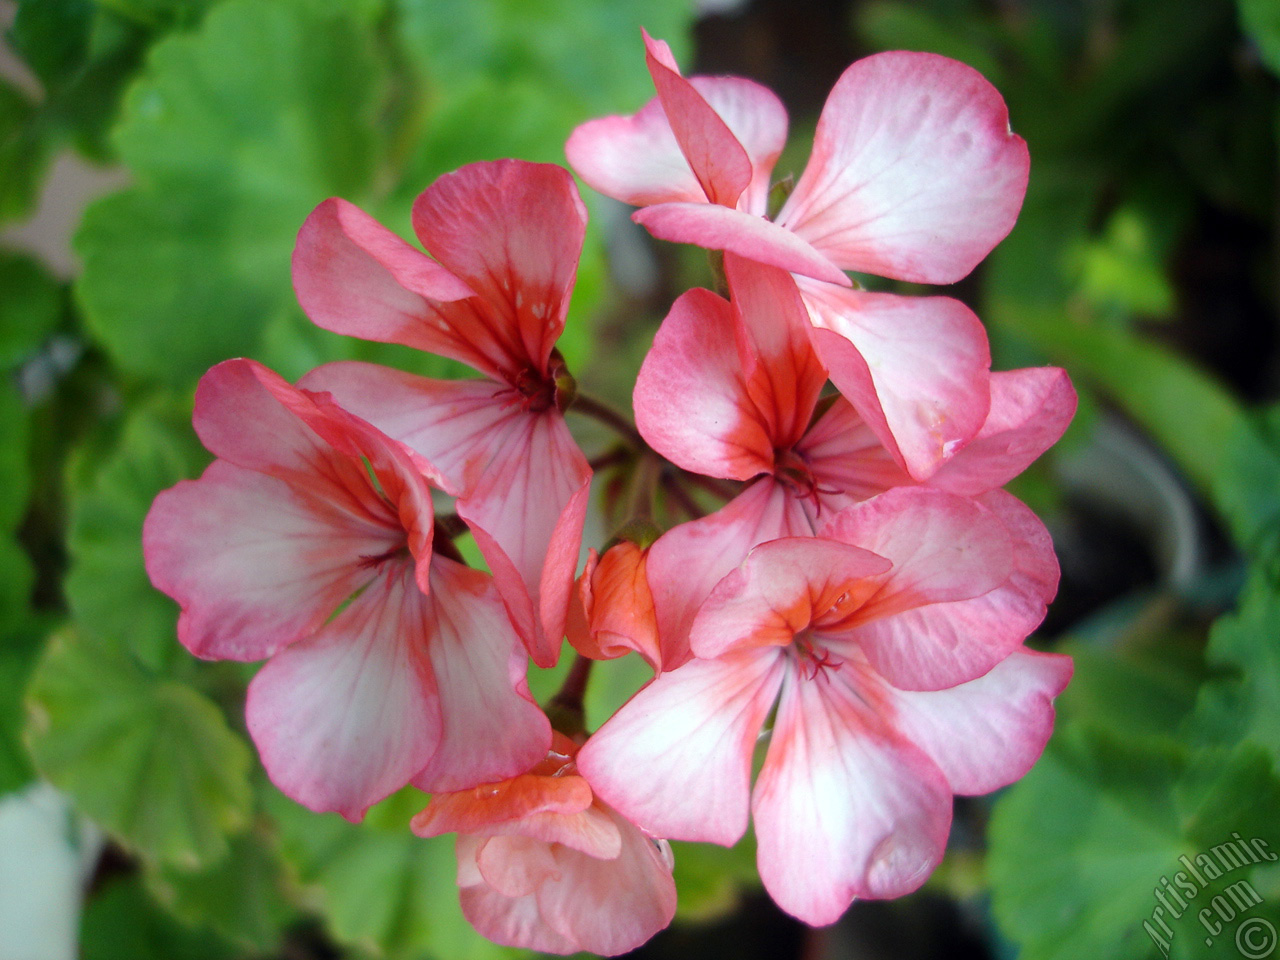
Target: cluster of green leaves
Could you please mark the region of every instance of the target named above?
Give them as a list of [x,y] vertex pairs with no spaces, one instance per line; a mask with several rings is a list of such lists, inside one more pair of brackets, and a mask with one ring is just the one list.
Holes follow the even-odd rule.
[[[90,205],[74,236],[81,271],[69,285],[25,255],[0,252],[0,629],[0,793],[19,791],[38,775],[64,791],[77,811],[101,827],[129,865],[102,884],[86,906],[82,934],[85,957],[254,957],[332,949],[393,958],[498,956],[507,952],[477,937],[460,917],[451,839],[419,840],[407,825],[426,798],[410,789],[374,809],[360,826],[301,809],[265,782],[243,727],[243,696],[252,668],[196,661],[175,640],[176,606],[148,584],[141,549],[141,525],[154,496],[209,463],[189,427],[194,384],[206,368],[230,356],[253,356],[292,378],[327,360],[360,358],[438,375],[454,368],[422,353],[332,336],[306,323],[293,297],[289,261],[297,228],[316,203],[336,194],[352,200],[407,237],[412,199],[439,174],[468,162],[507,156],[562,164],[564,141],[573,126],[593,115],[634,109],[651,95],[638,32],[642,24],[682,50],[693,10],[688,0],[561,0],[536,4],[502,0],[22,0],[6,39],[29,71],[28,83],[0,81],[0,223],[20,221],[34,209],[53,158],[65,149],[124,169],[129,186]],[[593,321],[608,285],[600,230],[590,229],[562,349],[571,363],[587,359]],[[729,896],[711,882],[720,867],[693,864],[686,911],[708,911]],[[641,682],[630,665],[617,667],[593,696],[619,702]]]
[[[1196,622],[1190,597],[1126,598],[1061,647],[1076,657],[1076,676],[1059,703],[1059,723],[1046,754],[1030,774],[1001,797],[991,819],[986,870],[995,918],[1024,960],[1104,956],[1124,960],[1235,955],[1234,932],[1247,915],[1280,925],[1280,868],[1264,860],[1202,885],[1182,910],[1164,887],[1191,860],[1238,835],[1280,846],[1280,453],[1270,411],[1252,408],[1230,387],[1155,337],[1181,310],[1173,261],[1178,243],[1208,208],[1268,231],[1276,190],[1275,169],[1280,100],[1271,70],[1280,70],[1280,16],[1274,3],[1128,0],[1103,4],[1020,3],[1017,16],[963,0],[912,4],[889,0],[860,8],[856,29],[875,46],[929,49],[964,60],[983,71],[1002,91],[1033,158],[1031,186],[1018,225],[986,265],[979,310],[1006,365],[1050,361],[1068,368],[1083,396],[1073,441],[1086,443],[1103,407],[1117,408],[1160,446],[1228,534],[1239,553],[1227,576],[1246,583],[1236,608],[1205,629]],[[1263,899],[1215,935],[1199,916],[1228,885],[1244,879]],[[1181,586],[1186,594],[1209,589],[1201,583]],[[1164,911],[1159,891],[1181,916]]]

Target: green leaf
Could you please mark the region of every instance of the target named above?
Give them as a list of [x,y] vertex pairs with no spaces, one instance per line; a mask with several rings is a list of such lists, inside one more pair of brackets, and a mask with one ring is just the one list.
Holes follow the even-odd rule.
[[32,618],[23,624],[23,628],[5,633],[0,648],[0,795],[21,788],[31,781],[34,775],[29,756],[21,741],[23,722],[23,698],[27,684],[43,644],[48,626],[44,621]]
[[760,885],[756,865],[756,845],[754,835],[751,831],[734,846],[728,849],[714,844],[671,842],[675,862],[673,873],[678,894],[677,917],[684,920],[706,921],[725,916],[736,908],[744,891],[758,889]]
[[170,36],[153,48],[145,76],[131,89],[115,142],[139,185],[92,205],[74,242],[85,264],[77,289],[90,327],[121,369],[182,385],[227,356],[256,354],[266,320],[295,308],[290,278],[290,256],[298,227],[316,204],[334,194],[359,200],[373,174],[381,144],[375,125],[384,87],[371,27],[341,12],[321,11],[302,3],[261,4],[252,0],[229,0],[212,10],[196,33]]
[[[1076,376],[1085,378],[1122,405],[1155,438],[1222,515],[1239,545],[1280,571],[1280,455],[1268,445],[1235,396],[1217,380],[1168,349],[1118,329],[1077,322],[1057,314],[1038,315],[1033,310],[1016,321],[1018,330]],[[1005,322],[1014,323],[1008,314],[998,313]]]
[[425,796],[409,787],[372,809],[363,824],[351,824],[335,814],[314,814],[268,787],[264,803],[279,825],[284,855],[293,865],[302,884],[311,890],[332,935],[340,942],[397,960],[433,956],[461,960],[479,960],[525,955],[493,944],[478,935],[463,918],[458,900],[453,838],[449,836],[421,840],[409,831],[409,818],[427,804]]
[[40,181],[47,166],[51,153],[49,145],[43,140],[35,123],[36,108],[24,93],[5,79],[0,78],[0,222],[21,218],[32,212],[39,190]]
[[87,55],[95,10],[93,0],[21,0],[8,35],[9,42],[45,86],[56,86],[79,67]]
[[1211,665],[1230,671],[1229,675],[1213,680],[1202,688],[1191,730],[1218,743],[1249,742],[1270,750],[1273,758],[1280,764],[1280,645],[1276,641],[1276,628],[1280,621],[1280,597],[1273,586],[1256,578],[1247,590],[1236,613],[1218,620],[1211,629],[1207,657]]
[[1239,11],[1242,28],[1257,46],[1264,60],[1273,72],[1280,76],[1280,5],[1273,0],[1238,0]]
[[56,279],[32,257],[0,251],[0,288],[5,294],[0,300],[0,370],[12,368],[20,363],[36,350],[61,318],[64,306],[63,290]]
[[186,404],[173,403],[140,408],[129,418],[116,447],[97,466],[95,449],[81,454],[84,470],[71,469],[68,540],[70,564],[64,587],[74,618],[83,634],[105,644],[124,644],[147,665],[160,668],[182,652],[175,636],[177,604],[153,588],[145,570],[142,549],[142,524],[156,494],[185,478],[196,476],[210,459],[195,438]]
[[219,938],[185,927],[151,902],[137,880],[131,877],[113,880],[89,898],[82,917],[80,937],[81,960],[228,960],[240,954]]
[[245,829],[252,799],[248,780],[252,754],[242,738],[230,730],[219,708],[189,686],[152,676],[121,651],[69,631],[54,636],[37,666],[28,691],[27,743],[40,774],[71,796],[76,808],[96,821],[126,847],[148,859],[196,870],[226,856],[229,836]]
[[[999,801],[990,826],[988,867],[996,916],[1005,932],[1021,945],[1021,960],[1063,960],[1083,956],[1103,956],[1123,960],[1162,956],[1154,932],[1177,957],[1223,956],[1207,940],[1196,913],[1238,880],[1270,884],[1266,861],[1194,883],[1180,858],[1216,857],[1214,848],[1233,841],[1233,832],[1266,839],[1280,814],[1280,787],[1267,758],[1257,747],[1191,752],[1177,742],[1128,738],[1076,726],[1061,731],[1036,768]],[[1189,888],[1191,908],[1174,917],[1154,894],[1178,883],[1180,870]],[[1274,922],[1277,904],[1262,907]],[[1170,924],[1171,937],[1158,925],[1161,919]]]
[[645,26],[652,35],[669,41],[678,58],[687,53],[686,35],[692,20],[693,4],[686,0],[620,0],[584,3],[579,0],[549,0],[533,5],[516,0],[399,0],[401,34],[408,55],[433,85],[442,89],[476,73],[498,80],[516,77],[534,79],[553,97],[568,101],[582,121],[595,114],[630,112],[655,95],[645,67],[640,27]]
[[159,866],[146,872],[146,885],[154,898],[185,923],[215,932],[231,941],[268,954],[277,949],[286,927],[297,919],[295,895],[274,842],[260,831],[253,831],[232,840],[229,855],[209,869],[194,873]]

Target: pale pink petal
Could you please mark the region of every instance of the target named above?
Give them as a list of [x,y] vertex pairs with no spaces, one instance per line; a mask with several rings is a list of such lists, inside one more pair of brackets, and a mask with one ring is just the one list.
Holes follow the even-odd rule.
[[781,908],[811,925],[832,924],[855,898],[890,898],[918,889],[942,858],[951,821],[951,792],[940,770],[922,751],[900,737],[868,701],[852,668],[825,670],[812,681],[789,673],[775,722],[768,754],[754,791],[752,807],[758,846],[758,867],[766,890]]
[[465,362],[497,378],[510,364],[508,359],[517,348],[512,333],[494,322],[476,296],[481,293],[445,267],[415,249],[347,201],[335,198],[324,202],[304,221],[293,256],[293,282],[300,304],[314,324],[337,333],[380,342],[398,343]]
[[484,320],[495,338],[518,345],[510,347],[502,378],[509,382],[526,367],[545,375],[548,358],[564,324],[584,238],[587,214],[570,173],[559,166],[512,160],[474,163],[441,177],[416,199],[413,209],[413,227],[429,252],[476,293],[484,305]]
[[444,381],[422,378],[368,364],[350,362],[325,365],[304,378],[309,387],[330,391],[338,401],[419,453],[445,489],[459,496],[457,511],[471,526],[518,631],[540,666],[551,666],[558,655],[577,563],[591,471],[559,412],[553,408],[538,413],[525,409],[515,392],[490,381]]
[[934,692],[893,692],[893,724],[899,732],[929,755],[946,776],[952,792],[969,795],[984,794],[1023,777],[1039,757],[1051,733],[1054,719],[1053,699],[1063,691],[1072,674],[1072,662],[1068,657],[1019,649],[1014,651],[985,675],[967,683]]
[[541,413],[518,413],[489,434],[484,452],[489,459],[480,469],[478,482],[457,503],[458,513],[469,525],[492,571],[507,610],[535,662],[544,668],[555,664],[560,651],[585,519],[591,470],[559,412],[553,408]]
[[177,636],[195,655],[211,659],[260,660],[320,627],[341,604],[375,576],[369,561],[403,545],[405,535],[389,510],[382,516],[361,513],[358,503],[336,503],[298,493],[284,481],[216,460],[198,481],[184,481],[156,497],[143,526],[143,548],[151,582],[181,605]]
[[410,565],[385,564],[374,582],[321,630],[276,654],[250,683],[246,707],[247,725],[270,779],[288,796],[315,811],[337,811],[349,820],[360,821],[368,807],[406,785],[431,758],[441,740],[442,724],[435,683],[427,656],[433,622],[430,599],[417,588]]
[[652,836],[733,845],[746,830],[751,759],[756,738],[776,696],[783,672],[782,654],[774,650],[753,650],[713,660],[694,660],[679,669],[660,675],[634,697],[588,740],[578,755],[578,766],[598,796]]
[[256,361],[237,359],[220,363],[205,374],[197,388],[193,423],[205,446],[222,460],[285,480],[297,496],[327,501],[333,508],[379,524],[398,518],[411,552],[423,562],[423,576],[430,556],[433,521],[430,490],[410,450],[334,403],[331,397],[296,387]]
[[646,61],[660,101],[680,149],[710,202],[733,208],[750,184],[753,176],[752,163],[746,151],[725,122],[688,81],[680,75],[667,45],[650,37],[646,32],[644,36],[647,49]]
[[752,362],[743,330],[729,304],[708,290],[694,289],[679,297],[661,326],[637,376],[633,400],[637,427],[651,447],[680,467],[702,475],[743,480],[772,469],[774,445],[767,424],[748,393],[744,369]]
[[426,651],[437,685],[443,728],[438,748],[423,769],[417,772],[412,782],[426,792],[455,791],[522,774],[545,756],[551,741],[550,723],[529,694],[525,679],[527,664],[524,648],[509,621],[491,577],[442,557],[435,557],[431,568],[430,637]]
[[[632,116],[611,116],[588,121],[574,130],[564,148],[570,164],[586,183],[601,193],[637,207],[673,201],[706,202],[706,195],[680,148],[660,100],[655,98]],[[737,205],[752,214],[765,213],[770,174],[785,143],[787,127],[786,110],[774,94],[752,81],[734,77],[691,77],[688,82],[723,121],[747,153],[753,169],[752,181]]]
[[989,372],[990,354],[986,333],[977,317],[959,301],[943,297],[903,297],[892,294],[847,290],[801,278],[800,287],[814,325],[814,343],[837,388],[849,400],[889,452],[917,480],[925,479],[953,452],[976,435],[987,418],[990,402]]
[[857,61],[844,72],[830,94],[819,121],[811,160],[778,220],[843,268],[920,283],[952,283],[966,276],[1013,227],[1026,190],[1030,162],[1025,142],[1010,131],[1008,111],[998,92],[978,72],[962,63],[929,53],[885,52]]
[[979,677],[1016,648],[1034,627],[1022,609],[1040,601],[1037,595],[1028,600],[1023,590],[1012,586],[1018,546],[999,513],[972,500],[919,487],[893,489],[871,500],[846,508],[821,530],[822,535],[860,546],[891,560],[894,566],[879,592],[841,625],[826,623],[825,633],[856,642],[878,672],[900,689],[934,690]]
[[477,853],[491,840],[463,835],[457,838],[456,852],[459,868],[460,900],[464,916],[481,935],[498,944],[563,955],[577,953],[577,946],[557,932],[542,919],[535,895],[531,893],[521,897],[506,897],[488,885],[481,876],[477,863]]
[[1017,476],[1061,437],[1076,412],[1077,398],[1067,373],[1059,368],[1045,367],[991,373],[991,407],[985,423],[975,439],[959,451],[929,479],[930,485],[962,494],[977,495],[1004,485]]
[[755,214],[707,203],[665,202],[643,208],[632,215],[632,219],[646,228],[654,236],[665,241],[694,244],[710,250],[730,251],[746,258],[819,280],[848,287],[852,283],[839,268],[797,235]]
[[611,818],[622,838],[621,850],[615,859],[599,859],[562,846],[552,848],[560,876],[542,884],[536,894],[541,914],[555,930],[574,942],[578,949],[606,957],[632,951],[672,922],[677,900],[668,849],[664,841],[653,841],[617,813],[606,808],[602,811]]
[[867,499],[895,486],[914,485],[914,481],[897,462],[849,402],[842,397],[838,397],[807,433],[797,446],[797,453],[808,462],[819,487],[839,492],[826,497],[837,510],[855,501]]
[[746,366],[746,388],[775,449],[789,449],[804,435],[828,375],[810,343],[808,316],[794,279],[785,271],[727,253],[723,261],[735,313],[739,316],[750,347],[750,361]]
[[759,479],[713,515],[674,527],[657,540],[650,549],[646,567],[655,605],[664,670],[674,669],[690,659],[689,634],[698,609],[719,581],[741,563],[751,548],[762,542],[786,536],[809,536],[815,531],[802,503],[772,477]]
[[754,548],[743,563],[720,581],[701,608],[692,627],[690,645],[696,657],[713,658],[732,650],[768,645],[787,646],[798,635],[833,613],[838,616],[846,609],[854,609],[879,589],[891,563],[868,551],[842,542],[811,537],[773,539]]
[[464,494],[475,486],[489,457],[486,451],[495,436],[508,428],[509,421],[524,416],[513,389],[490,380],[440,380],[421,377],[376,364],[346,361],[323,365],[307,374],[299,385],[331,393],[340,405],[418,453],[425,462],[420,465],[441,488],[455,497]]
[[477,865],[484,881],[504,896],[519,897],[535,893],[542,884],[556,879],[559,872],[551,845],[530,837],[518,835],[502,835],[493,838],[478,849]]

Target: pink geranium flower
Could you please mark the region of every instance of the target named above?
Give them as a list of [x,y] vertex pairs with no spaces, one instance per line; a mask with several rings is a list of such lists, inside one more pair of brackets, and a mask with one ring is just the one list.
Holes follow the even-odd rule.
[[248,687],[247,724],[269,775],[282,791],[315,811],[333,810],[358,821],[369,806],[412,781],[426,790],[454,789],[515,774],[544,754],[550,739],[549,723],[527,694],[524,652],[489,577],[433,552],[432,494],[415,454],[333,403],[329,395],[295,387],[252,360],[230,360],[208,371],[198,387],[193,425],[216,460],[197,481],[184,481],[157,496],[144,525],[144,552],[151,581],[180,603],[179,640],[200,658],[269,661]]
[[565,955],[583,951],[609,956],[633,950],[669,924],[677,907],[671,853],[665,841],[654,841],[598,798],[575,767],[576,744],[557,732],[550,754],[529,772],[504,781],[460,792],[437,794],[412,823],[414,831],[424,838],[457,831],[458,880],[464,914],[482,935],[499,944]]
[[[941,859],[950,825],[952,795],[986,793],[1023,775],[1038,757],[1052,729],[1052,699],[1063,689],[1072,671],[1069,658],[1015,650],[975,679],[964,659],[947,656],[948,649],[988,643],[980,601],[1001,585],[1013,560],[1003,525],[976,502],[930,489],[898,489],[844,511],[816,537],[786,538],[763,544],[717,586],[696,617],[691,640],[696,659],[651,681],[586,743],[578,763],[600,796],[647,831],[670,838],[732,844],[746,831],[749,802],[759,845],[758,865],[765,887],[782,908],[810,924],[830,924],[857,898],[895,897],[916,890]],[[763,767],[752,793],[750,785],[754,745],[776,701],[777,710]]]
[[[708,476],[755,482],[722,509],[703,519],[675,527],[655,542],[647,557],[665,668],[677,667],[689,657],[688,633],[698,606],[719,580],[742,561],[751,546],[779,537],[811,535],[840,509],[894,487],[915,485],[847,400],[836,396],[816,420],[827,372],[810,342],[810,329],[794,282],[783,270],[725,254],[725,269],[732,300],[728,302],[706,290],[692,290],[680,298],[664,321],[637,378],[634,399],[637,426],[648,443],[679,467]],[[992,374],[988,416],[974,440],[953,450],[927,482],[930,486],[978,498],[1002,518],[1018,543],[1016,573],[1004,593],[1010,603],[1005,615],[1016,619],[1024,637],[1040,620],[1057,587],[1057,567],[1048,533],[1028,509],[1000,489],[1057,440],[1075,412],[1075,394],[1064,371],[1050,367]]]
[[964,277],[1012,229],[1025,192],[1029,166],[1026,145],[1009,130],[1008,112],[998,92],[972,67],[926,53],[890,52],[868,57],[850,66],[838,80],[822,112],[809,165],[774,220],[766,218],[770,174],[785,142],[788,118],[779,100],[763,87],[738,77],[682,77],[668,47],[646,35],[647,61],[658,97],[633,116],[605,117],[578,127],[565,146],[570,163],[589,185],[609,196],[644,208],[633,216],[657,237],[731,252],[796,273],[812,323],[821,331],[816,341],[834,380],[895,460],[916,479],[927,477],[954,445],[975,435],[987,413],[989,352],[982,325],[962,303],[946,297],[910,298],[852,288],[845,269],[919,283],[952,283]]
[[511,616],[536,663],[550,667],[558,657],[584,520],[591,470],[564,423],[563,410],[573,388],[553,345],[563,329],[585,230],[586,213],[569,172],[555,166],[505,160],[469,165],[436,181],[413,204],[413,227],[434,260],[403,241],[348,202],[334,198],[320,205],[302,226],[294,256],[294,284],[307,316],[323,328],[367,339],[403,344],[465,362],[485,376],[479,380],[450,381],[421,378],[365,363],[330,364],[308,374],[307,385],[332,392],[344,406],[422,454],[434,469],[432,479],[457,499],[457,512],[469,523]]

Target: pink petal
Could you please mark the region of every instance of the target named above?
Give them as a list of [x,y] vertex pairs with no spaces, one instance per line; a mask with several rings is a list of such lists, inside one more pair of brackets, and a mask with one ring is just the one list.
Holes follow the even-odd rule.
[[797,235],[755,214],[707,203],[666,202],[643,208],[632,215],[632,219],[646,228],[656,238],[673,242],[694,244],[710,250],[724,250],[804,276],[848,287],[852,283],[839,268]]
[[477,854],[490,840],[462,835],[457,838],[457,851],[461,905],[464,916],[481,935],[498,944],[563,955],[578,952],[576,944],[559,934],[542,919],[535,895],[531,893],[517,898],[506,897],[483,881],[477,863]]
[[[895,566],[874,598],[850,616],[844,627],[848,639],[856,641],[877,671],[900,689],[939,689],[976,678],[989,670],[1022,642],[1033,625],[1016,608],[1027,605],[1021,590],[1007,588],[1016,569],[1014,543],[1000,515],[971,500],[919,487],[895,489],[844,510],[822,529],[822,535],[860,546],[891,560]],[[832,636],[841,631],[828,624],[827,633]]]
[[300,304],[314,324],[337,333],[380,342],[399,343],[464,362],[495,378],[500,377],[516,347],[509,331],[499,327],[475,301],[477,293],[463,279],[409,245],[349,202],[335,198],[324,202],[308,217],[299,233],[293,257],[293,282]]
[[458,513],[469,525],[492,572],[509,614],[535,662],[544,667],[553,666],[559,655],[578,558],[592,472],[558,411],[553,408],[538,414],[520,413],[489,435],[484,453],[488,456],[475,486],[456,502]]
[[323,500],[360,518],[397,517],[413,554],[425,564],[430,555],[433,521],[430,490],[412,453],[402,445],[333,402],[332,398],[291,385],[277,374],[254,361],[239,359],[221,362],[203,376],[197,388],[193,423],[205,446],[222,460],[285,480],[297,495]]
[[1045,367],[991,373],[991,409],[979,434],[930,478],[930,485],[962,494],[977,495],[1006,484],[1024,470],[1062,436],[1075,413],[1078,399],[1066,372],[1059,368]]
[[814,529],[801,503],[773,478],[761,478],[718,511],[700,520],[678,525],[659,538],[650,549],[646,570],[653,595],[665,671],[674,669],[690,659],[689,636],[698,609],[719,581],[741,563],[752,546],[778,537],[811,535]]
[[755,789],[752,806],[758,845],[758,867],[766,889],[781,908],[807,923],[821,926],[836,921],[855,897],[882,898],[901,896],[918,888],[942,859],[951,818],[951,792],[941,772],[923,752],[898,736],[865,700],[848,668],[823,671],[821,679],[807,680],[788,674],[766,759]]
[[679,669],[662,674],[640,691],[590,738],[579,753],[578,766],[599,797],[651,835],[732,845],[746,831],[751,760],[756,738],[776,696],[782,675],[782,662],[776,650],[753,650],[713,660],[694,660]]
[[557,659],[577,563],[591,471],[558,410],[533,412],[523,408],[514,392],[488,381],[441,381],[422,378],[369,364],[339,363],[326,365],[308,375],[306,385],[331,391],[339,402],[405,443],[433,466],[444,488],[458,495],[457,512],[470,523],[520,635],[540,665],[549,666]]
[[723,262],[734,309],[751,348],[746,369],[746,389],[755,407],[760,412],[773,448],[789,449],[805,434],[821,391],[826,383],[827,375],[810,342],[808,316],[795,281],[786,271],[727,253]]
[[440,380],[421,377],[376,364],[350,361],[326,364],[308,373],[299,383],[307,389],[329,391],[340,405],[407,446],[423,458],[419,465],[445,491],[456,497],[475,487],[487,461],[486,449],[494,436],[506,429],[509,421],[524,414],[514,399],[515,391],[491,380]]
[[927,753],[945,774],[953,793],[973,795],[987,793],[1023,777],[1039,757],[1051,733],[1054,719],[1053,699],[1063,691],[1072,674],[1071,658],[1019,649],[1014,651],[984,676],[958,686],[934,692],[895,692],[893,697],[894,725],[900,733]]
[[744,381],[744,368],[751,363],[744,332],[729,304],[709,291],[694,288],[679,298],[662,324],[636,378],[633,402],[638,430],[655,450],[682,468],[708,476],[746,480],[773,467],[774,443]]
[[612,956],[633,950],[672,922],[677,899],[667,844],[652,840],[614,811],[602,809],[612,819],[623,840],[616,859],[599,859],[565,847],[552,848],[560,876],[542,884],[536,894],[540,912],[550,925],[577,945],[577,949],[603,956]]
[[360,514],[357,504],[332,503],[295,493],[284,481],[216,460],[198,481],[184,481],[155,498],[144,525],[143,546],[151,582],[181,605],[177,636],[192,653],[208,659],[259,660],[322,626],[339,605],[373,578],[373,568],[361,558],[378,558],[403,543],[403,533],[392,517]]
[[[562,330],[582,248],[587,215],[571,175],[559,166],[512,160],[473,163],[441,177],[417,198],[413,208],[413,224],[419,238],[432,255],[477,294],[484,307],[483,321],[494,338],[510,344],[502,378],[509,380],[525,366],[544,374],[550,352]],[[458,334],[474,335],[475,322],[464,328],[458,323]]]
[[723,120],[690,83],[680,75],[667,45],[650,37],[646,32],[644,36],[647,49],[646,61],[660,101],[680,149],[710,202],[733,208],[751,183],[754,171],[746,151]]
[[929,53],[887,52],[861,59],[846,70],[832,90],[819,120],[811,161],[777,220],[843,268],[915,282],[952,284],[967,275],[1013,227],[1026,190],[1029,162],[1026,143],[1010,131],[1007,108],[998,92],[975,70],[956,61]]
[[329,623],[314,634],[276,654],[250,683],[246,707],[247,725],[271,780],[287,795],[314,811],[337,811],[351,821],[360,821],[368,807],[406,785],[431,758],[442,737],[442,722],[434,678],[427,657],[432,626],[431,601],[415,586],[411,566],[386,564],[373,583]]
[[918,298],[850,290],[802,279],[799,284],[815,328],[814,343],[837,388],[851,403],[895,459],[917,480],[927,478],[952,452],[977,434],[988,415],[990,400],[989,376],[990,354],[986,333],[976,316],[958,301],[942,297]]
[[839,396],[828,410],[807,432],[797,447],[798,454],[808,462],[819,487],[839,492],[826,498],[838,509],[855,501],[867,499],[895,486],[914,485],[915,481],[904,471],[849,402]]
[[813,537],[775,539],[754,548],[741,566],[721,580],[701,608],[692,627],[690,645],[696,657],[714,658],[732,650],[768,645],[784,646],[833,611],[857,606],[878,590],[891,565],[887,560],[857,546]]
[[[706,195],[679,146],[660,99],[655,98],[632,116],[610,116],[589,121],[573,131],[565,147],[570,165],[589,186],[605,195],[637,207],[673,201],[706,202]],[[770,174],[786,139],[787,121],[785,109],[773,93],[752,81],[734,77],[692,77],[688,82],[724,123],[749,156],[753,171],[752,182],[738,204],[750,213],[765,213]]]
[[521,642],[508,619],[491,577],[441,556],[432,560],[432,595],[429,613],[431,631],[427,651],[439,696],[443,728],[437,751],[413,779],[415,785],[427,792],[454,791],[522,774],[545,756],[551,741],[550,723],[529,694],[525,679],[527,662]]

